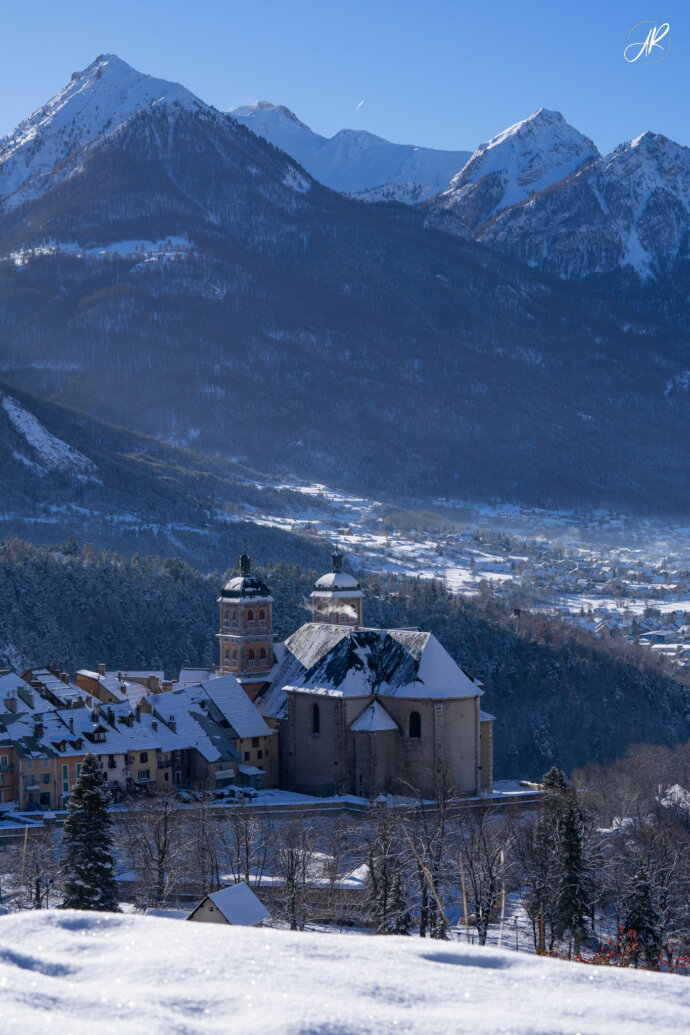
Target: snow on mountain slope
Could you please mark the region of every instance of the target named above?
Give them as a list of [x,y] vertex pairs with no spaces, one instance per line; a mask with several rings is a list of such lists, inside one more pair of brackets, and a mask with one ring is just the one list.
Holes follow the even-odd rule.
[[52,470],[56,470],[71,474],[81,481],[87,481],[93,478],[97,467],[89,458],[47,430],[35,416],[20,406],[18,402],[10,396],[0,393],[0,404],[15,429],[30,448],[33,454],[33,459],[22,453],[14,452],[14,457],[38,473],[44,474]]
[[480,145],[463,168],[459,171],[440,200],[440,206],[450,209],[473,226],[479,225],[496,213],[525,199],[562,179],[597,158],[599,153],[593,142],[568,124],[560,113],[542,108],[530,117],[510,127],[495,137]]
[[690,981],[674,975],[590,966],[460,943],[437,942],[415,938],[295,932],[198,923],[142,916],[40,910],[0,917],[0,985],[3,990],[3,1022],[6,1032],[115,1033],[193,1032],[197,1035],[219,1035],[230,1030],[245,1033],[346,1032],[351,1035],[397,1031],[416,1032],[530,1033],[609,1035],[662,1035],[686,1030],[690,998]]
[[42,192],[55,167],[69,155],[119,127],[137,111],[160,102],[174,103],[189,108],[197,106],[206,107],[189,91],[180,85],[139,73],[114,55],[106,54],[99,57],[83,71],[75,73],[65,88],[0,141],[0,207],[8,209]]
[[687,253],[687,242],[690,231],[690,150],[661,135],[646,132],[634,140],[620,145],[550,190],[522,205],[502,213],[480,233],[482,239],[537,266],[565,277],[578,279],[595,274],[604,274],[627,267],[645,280],[669,270]]
[[256,104],[239,107],[229,113],[236,119],[299,162],[316,180],[337,191],[368,200],[397,200],[410,204],[425,199],[445,189],[470,156],[467,151],[446,151],[392,143],[368,132],[345,129],[328,138],[315,133],[284,106],[275,106],[264,100]]

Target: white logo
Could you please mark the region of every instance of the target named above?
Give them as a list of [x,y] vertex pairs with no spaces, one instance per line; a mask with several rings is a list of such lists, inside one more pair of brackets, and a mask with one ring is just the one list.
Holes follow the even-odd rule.
[[642,21],[633,26],[628,35],[628,43],[624,51],[624,57],[627,62],[631,63],[641,60],[643,64],[658,63],[666,58],[670,50],[670,27],[668,22],[661,23],[653,21]]

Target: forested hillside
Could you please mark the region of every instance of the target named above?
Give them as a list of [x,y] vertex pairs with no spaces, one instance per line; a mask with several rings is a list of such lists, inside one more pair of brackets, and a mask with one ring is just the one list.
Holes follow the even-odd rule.
[[[671,744],[690,739],[690,694],[679,684],[677,673],[644,649],[608,641],[523,612],[517,619],[487,591],[474,600],[450,595],[438,582],[369,575],[365,582],[364,621],[370,625],[419,627],[433,631],[460,664],[485,684],[484,709],[495,715],[495,776],[535,777],[554,763],[569,771],[588,762],[618,758],[632,742]],[[162,667],[172,677],[186,664],[207,664],[216,658],[217,598],[223,572],[199,573],[178,558],[135,557],[128,561],[115,554],[67,544],[59,551],[40,550],[20,541],[8,541],[0,550],[0,659],[19,668],[54,661],[70,671],[104,661],[112,669]],[[309,618],[308,599],[317,570],[277,562],[261,570],[275,597],[275,631],[281,639]]]

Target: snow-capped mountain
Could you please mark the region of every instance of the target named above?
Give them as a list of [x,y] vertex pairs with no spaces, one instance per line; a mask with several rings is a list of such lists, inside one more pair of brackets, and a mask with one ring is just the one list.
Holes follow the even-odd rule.
[[370,201],[395,200],[411,204],[424,200],[446,189],[452,178],[471,156],[468,151],[448,151],[392,143],[369,132],[345,129],[328,138],[314,132],[287,108],[261,101],[256,104],[239,107],[230,112],[233,117],[296,160],[313,178],[336,191]]
[[[202,453],[242,459],[262,471],[286,472],[370,494],[505,496],[547,503],[686,501],[690,464],[684,442],[690,396],[684,389],[689,335],[581,288],[559,283],[497,251],[441,233],[424,205],[365,205],[323,186],[291,158],[231,116],[197,102],[162,94],[138,106],[111,89],[107,64],[99,76],[97,63],[80,76],[90,84],[71,99],[86,104],[83,128],[75,112],[56,137],[56,121],[37,118],[26,156],[47,156],[26,185],[25,203],[0,213],[0,375],[6,383]],[[58,438],[90,457],[89,451],[37,414],[38,421]],[[39,464],[13,424],[12,450]],[[14,467],[43,484],[48,480],[14,457]],[[133,73],[137,91],[146,77]]]
[[538,267],[572,280],[627,271],[643,281],[660,281],[669,276],[685,284],[686,305],[690,230],[690,149],[648,131],[630,142],[626,142],[525,204],[504,211],[479,234],[483,240]]
[[541,108],[530,117],[517,123],[479,146],[438,201],[440,207],[450,209],[472,226],[478,226],[502,210],[520,202],[578,170],[598,157],[599,153],[593,142],[568,124],[560,113]]
[[0,141],[0,209],[10,209],[28,198],[38,196],[60,176],[61,165],[67,157],[120,127],[133,115],[145,108],[166,103],[188,108],[207,107],[183,86],[139,73],[113,54],[100,56],[83,71],[74,73],[65,88]]

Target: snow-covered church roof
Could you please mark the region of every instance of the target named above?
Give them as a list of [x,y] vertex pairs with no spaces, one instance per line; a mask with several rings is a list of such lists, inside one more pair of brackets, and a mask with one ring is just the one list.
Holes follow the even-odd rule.
[[316,693],[331,696],[361,697],[379,695],[384,697],[441,699],[475,697],[482,694],[482,690],[449,655],[432,633],[419,631],[340,627],[324,623],[305,623],[277,651],[277,663],[266,691],[255,701],[263,715],[282,719],[286,713],[286,693],[290,691]]

